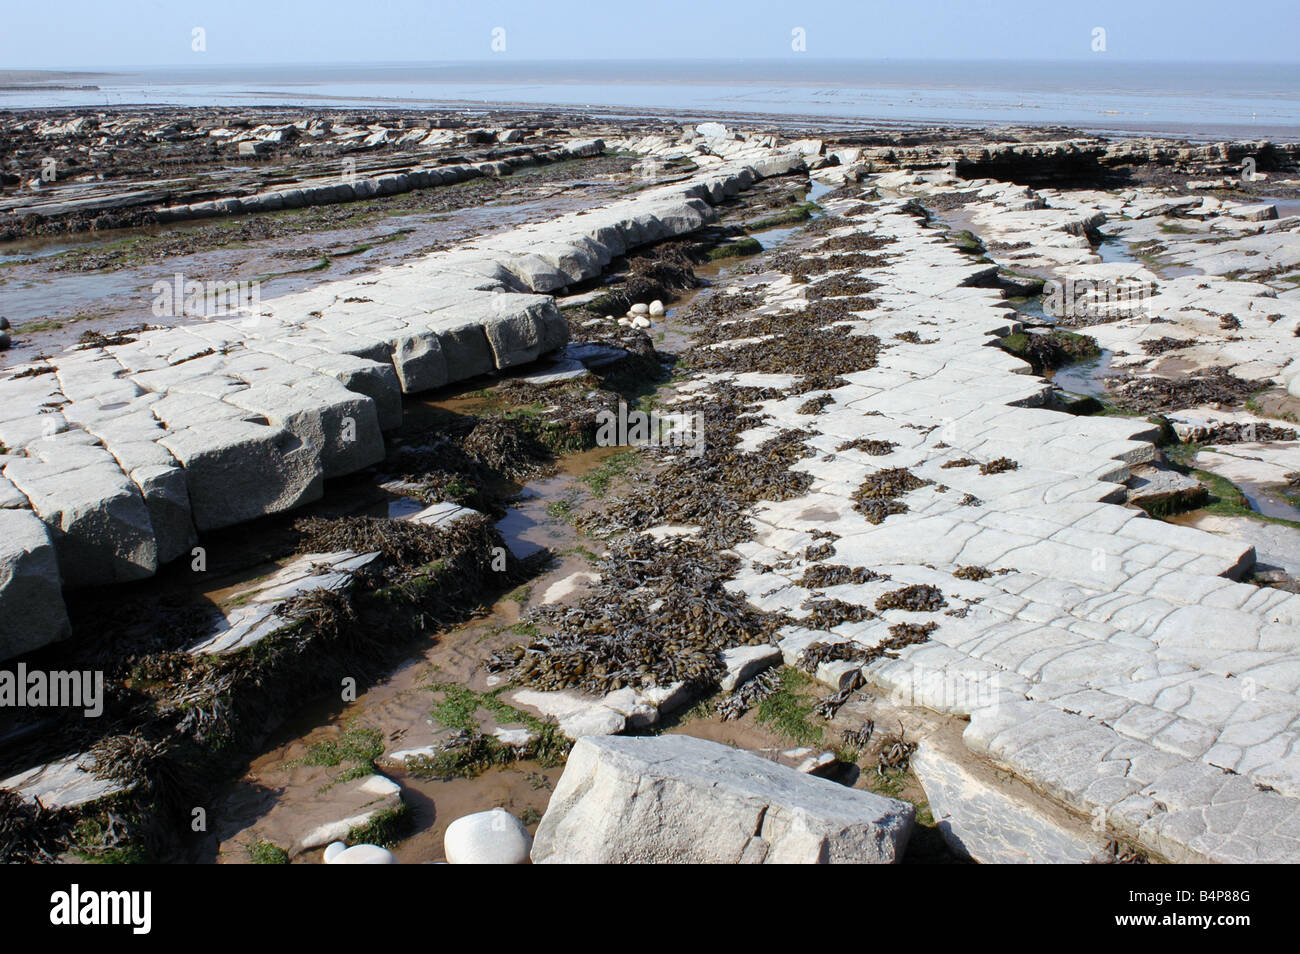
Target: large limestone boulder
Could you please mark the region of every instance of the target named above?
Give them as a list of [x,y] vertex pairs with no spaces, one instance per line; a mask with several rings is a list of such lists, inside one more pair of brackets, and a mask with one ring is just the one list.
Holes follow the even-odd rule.
[[679,735],[583,738],[576,743],[536,834],[532,855],[534,863],[891,863],[900,858],[913,826],[913,808],[908,804],[807,775],[721,744]]
[[533,361],[540,355],[561,347],[567,342],[567,325],[552,299],[540,296],[502,295],[494,307],[494,316],[485,322],[485,330],[494,355],[497,368],[502,369]]
[[280,512],[320,498],[324,487],[319,448],[301,441],[286,429],[244,421],[214,421],[203,427],[188,427],[170,434],[160,442],[183,464],[195,525],[202,532]]

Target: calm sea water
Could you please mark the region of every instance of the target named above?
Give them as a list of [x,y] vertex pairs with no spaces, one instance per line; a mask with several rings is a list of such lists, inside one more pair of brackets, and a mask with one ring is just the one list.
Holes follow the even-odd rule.
[[1224,136],[1300,138],[1300,64],[1136,64],[1099,57],[1067,62],[816,61],[799,56],[767,61],[665,61],[501,62],[332,66],[225,67],[112,71],[71,81],[99,86],[93,90],[0,89],[0,109],[137,104],[172,105],[313,105],[409,107],[505,105],[582,107],[613,115],[662,111],[674,115],[752,114],[858,122],[1070,125],[1094,131],[1170,133],[1196,138]]

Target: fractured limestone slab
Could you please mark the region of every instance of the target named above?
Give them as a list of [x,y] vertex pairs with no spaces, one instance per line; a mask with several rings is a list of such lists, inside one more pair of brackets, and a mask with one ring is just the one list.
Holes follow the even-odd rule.
[[30,510],[0,509],[0,659],[11,658],[69,636],[70,628],[61,593],[61,577],[53,543],[46,524]]
[[958,852],[978,862],[988,864],[1079,864],[1091,862],[1106,846],[1107,840],[1079,823],[1067,825],[1034,806],[1027,799],[1014,796],[1004,785],[992,784],[937,750],[933,745],[923,742],[911,759],[910,766],[922,784],[936,825],[947,843]]
[[[261,303],[255,313],[145,332],[125,344],[80,348],[43,360],[38,374],[0,378],[0,441],[6,448],[0,508],[32,506],[54,531],[54,543],[68,586],[141,578],[188,551],[199,533],[290,509],[320,497],[324,478],[354,472],[383,459],[382,430],[401,423],[401,396],[526,363],[565,345],[568,324],[545,292],[596,276],[613,258],[640,244],[687,234],[715,217],[708,203],[747,188],[760,173],[744,163],[771,156],[764,173],[779,174],[798,167],[794,158],[769,144],[742,143],[700,177],[640,191],[603,207],[487,234],[473,243]],[[382,177],[346,186],[321,182],[242,200],[225,200],[166,210],[170,218],[331,201],[481,176],[482,167],[454,166]],[[600,154],[605,143],[590,139],[552,151],[547,160]]]
[[51,528],[64,584],[72,586],[96,585],[144,578],[154,573],[158,565],[157,544],[148,510],[138,488],[118,465],[114,458],[82,431],[70,431],[30,445],[31,457],[8,456],[3,474],[29,498],[36,513]]
[[574,746],[536,834],[532,854],[534,863],[892,863],[900,859],[912,829],[913,811],[910,805],[795,771],[747,752],[679,734],[653,737],[581,738]]
[[282,428],[236,420],[226,420],[173,432],[160,441],[184,467],[195,524],[200,532],[227,526],[290,509],[320,498],[323,492],[323,471],[319,450]]

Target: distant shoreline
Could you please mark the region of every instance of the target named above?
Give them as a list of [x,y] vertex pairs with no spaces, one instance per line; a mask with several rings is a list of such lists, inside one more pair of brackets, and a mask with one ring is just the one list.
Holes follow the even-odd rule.
[[[435,100],[415,102],[398,98],[359,97],[351,101],[339,97],[298,94],[299,102],[250,101],[194,107],[192,103],[132,102],[33,107],[8,107],[0,104],[0,113],[32,113],[45,115],[149,109],[162,111],[189,108],[301,111],[378,109],[393,113],[468,112],[554,113],[614,122],[647,118],[693,122],[710,120],[769,125],[774,128],[849,131],[913,131],[940,128],[992,131],[1003,129],[1063,129],[1071,134],[1122,139],[1148,137],[1185,141],[1190,143],[1258,139],[1277,141],[1300,141],[1300,128],[1280,126],[1209,124],[1195,129],[1178,123],[1085,123],[1063,120],[980,121],[971,119],[856,117],[794,112],[785,113],[663,107],[591,106],[581,104],[478,100]],[[268,91],[257,95],[276,95]]]
[[0,92],[22,91],[20,92],[36,91],[99,91],[101,87],[89,84],[81,85],[49,84],[32,84],[20,83],[10,84],[0,83]]
[[0,70],[0,112],[123,108],[249,108],[564,111],[611,119],[649,117],[686,118],[740,117],[747,121],[785,125],[812,124],[842,128],[997,127],[1074,128],[1090,134],[1127,137],[1147,135],[1190,140],[1300,138],[1300,64],[1220,64],[1212,71],[1193,63],[1137,63],[1119,60],[1025,61],[920,61],[790,60],[492,61],[398,64],[164,67],[113,72]]

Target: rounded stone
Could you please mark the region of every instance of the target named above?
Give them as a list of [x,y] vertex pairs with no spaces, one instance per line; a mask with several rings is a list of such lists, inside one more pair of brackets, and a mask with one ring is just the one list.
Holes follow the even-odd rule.
[[0,351],[8,350],[11,344],[11,337],[8,331],[0,331]]
[[361,844],[335,851],[331,855],[331,849],[343,843],[335,842],[325,849],[325,859],[328,864],[398,864],[397,859],[391,852],[379,846],[368,844]]
[[528,862],[532,839],[523,824],[506,810],[500,808],[460,817],[449,825],[444,837],[444,849],[447,861],[453,864],[523,864]]
[[665,306],[661,300],[655,300],[650,303],[648,313],[652,316],[661,316],[665,314]]
[[650,309],[649,305],[642,303],[632,305],[629,314],[636,315],[644,315],[649,313]]

